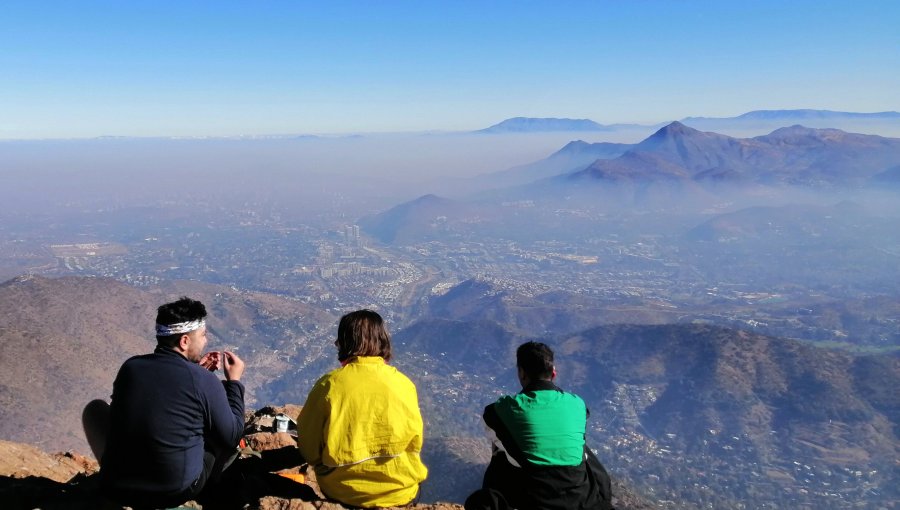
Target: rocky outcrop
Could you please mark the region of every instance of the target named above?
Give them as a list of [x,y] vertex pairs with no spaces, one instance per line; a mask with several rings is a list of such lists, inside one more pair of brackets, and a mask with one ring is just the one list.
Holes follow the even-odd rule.
[[[255,509],[262,510],[341,510],[346,509],[342,505],[325,501],[321,501],[309,502],[298,499],[287,499],[275,497],[264,497],[259,500],[258,505]],[[409,507],[401,507],[405,509],[428,510],[461,510],[463,505],[438,503],[436,504],[419,504]]]
[[[325,499],[319,489],[312,471],[308,471],[297,450],[295,420],[301,408],[293,405],[269,406],[248,414],[241,454],[212,494],[185,504],[187,508],[222,510],[342,510],[344,506]],[[94,459],[72,452],[49,454],[34,446],[0,440],[0,507],[13,510],[27,510],[38,508],[45,510],[116,510],[121,508],[99,496],[97,475],[99,467]],[[403,507],[421,510],[462,510],[462,504],[436,503]],[[288,431],[275,431],[275,416],[288,417]]]
[[98,471],[99,466],[95,460],[72,452],[48,454],[33,446],[24,444],[0,440],[0,476],[21,479],[30,477],[41,478],[56,482],[67,482],[77,475],[89,475]]
[[[211,494],[185,504],[186,508],[214,510],[341,510],[347,508],[325,498],[320,491],[312,470],[307,470],[297,450],[295,420],[301,407],[293,405],[265,407],[255,412],[248,412],[241,454]],[[98,492],[98,464],[94,459],[72,452],[48,454],[33,446],[0,440],[0,506],[5,509],[24,510],[39,508],[46,510],[117,510],[122,508],[103,499]],[[613,501],[620,510],[645,510],[656,507],[631,493],[616,483],[617,498]],[[433,503],[422,503],[402,508],[417,510],[462,510],[460,503]],[[287,431],[276,431],[276,415],[288,418]]]

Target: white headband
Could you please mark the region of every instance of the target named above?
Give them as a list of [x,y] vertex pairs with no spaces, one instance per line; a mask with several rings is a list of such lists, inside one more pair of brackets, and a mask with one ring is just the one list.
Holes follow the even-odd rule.
[[156,336],[167,336],[188,333],[202,328],[206,323],[205,319],[177,323],[169,325],[165,325],[157,323],[156,326]]

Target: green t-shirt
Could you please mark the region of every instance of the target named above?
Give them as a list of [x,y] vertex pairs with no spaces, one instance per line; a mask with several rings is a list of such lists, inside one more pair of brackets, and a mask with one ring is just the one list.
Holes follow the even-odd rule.
[[501,397],[494,405],[494,410],[528,462],[535,465],[546,466],[575,466],[582,463],[584,451],[587,411],[583,400],[576,395],[556,389],[542,389],[534,391],[524,391],[515,395]]

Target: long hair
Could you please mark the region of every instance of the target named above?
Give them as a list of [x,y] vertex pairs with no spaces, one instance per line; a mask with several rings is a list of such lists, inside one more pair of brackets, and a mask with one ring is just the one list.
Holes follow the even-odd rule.
[[337,338],[338,352],[338,359],[342,362],[355,356],[380,356],[386,361],[390,361],[392,354],[390,335],[381,316],[374,311],[363,309],[346,314],[340,319]]

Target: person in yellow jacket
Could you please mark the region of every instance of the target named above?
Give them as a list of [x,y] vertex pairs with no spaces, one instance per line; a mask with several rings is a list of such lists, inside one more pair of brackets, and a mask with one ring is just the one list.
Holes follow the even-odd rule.
[[387,364],[392,358],[390,336],[380,315],[370,310],[359,310],[341,317],[336,343],[341,367],[322,376],[311,389],[297,421],[299,451],[314,470],[319,486],[328,498],[356,507],[389,507],[410,504],[417,496],[420,483],[426,479],[428,471],[420,457],[423,440],[423,425],[414,384],[397,369]]

